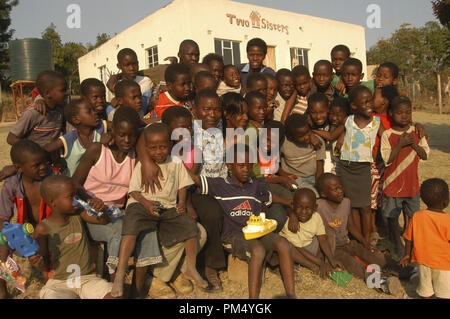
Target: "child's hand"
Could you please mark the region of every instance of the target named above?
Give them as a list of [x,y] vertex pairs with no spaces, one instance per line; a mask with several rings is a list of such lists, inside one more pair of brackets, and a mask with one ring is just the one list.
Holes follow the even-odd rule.
[[341,262],[336,260],[332,260],[331,262],[331,266],[336,270],[339,271],[343,271],[345,267],[344,266]]
[[190,202],[188,200],[186,208],[187,212],[187,215],[192,219],[195,221],[198,219],[198,216],[195,210],[195,209],[192,204],[188,203]]
[[143,200],[142,204],[149,213],[151,215],[156,217],[160,217],[159,213],[160,211],[160,209],[156,207],[155,207],[154,203],[156,202],[148,200]]
[[407,267],[410,263],[410,257],[409,255],[405,255],[398,263],[399,265],[403,267]]
[[418,123],[415,123],[415,133],[418,134],[418,135],[421,140],[424,136],[428,142],[430,136],[429,135],[425,130],[422,124]]
[[[282,179],[282,184],[283,186],[291,191],[298,189],[298,186],[295,180],[290,176],[283,176]],[[297,186],[297,188],[294,187]]]
[[299,222],[297,216],[295,214],[291,214],[290,216],[289,214],[289,218],[288,227],[289,231],[294,232],[292,233],[297,233],[297,232],[299,229]]
[[164,61],[168,61],[171,63],[169,64],[174,64],[178,63],[178,59],[176,57],[172,56],[168,57],[167,56],[164,60]]
[[311,134],[310,142],[310,146],[315,150],[317,150],[322,147],[322,142],[318,137],[313,134]]
[[415,140],[412,134],[404,132],[400,137],[398,141],[399,146],[402,147],[403,147],[414,144],[415,142]]
[[38,99],[34,101],[34,109],[40,113],[41,115],[45,116],[47,115],[46,108],[45,100],[41,99]]
[[3,168],[0,172],[0,182],[9,177],[17,173],[17,170],[15,166],[13,165],[8,165],[4,167]]
[[92,198],[87,200],[88,204],[95,210],[101,212],[99,211],[103,211],[104,207],[104,203],[101,199],[97,198]]
[[336,89],[342,94],[345,94],[346,92],[346,88],[344,83],[341,79],[336,85]]
[[186,209],[185,205],[179,205],[181,204],[177,205],[176,210],[178,214],[182,214],[186,213]]
[[114,97],[111,101],[110,103],[113,108],[117,108],[118,104],[118,101],[116,97]]
[[28,260],[32,267],[33,267],[39,270],[40,268],[41,270],[44,264],[44,260],[42,256],[38,254],[35,254],[35,255],[28,257]]
[[331,270],[327,263],[323,262],[322,263],[319,267],[319,274],[322,279],[327,278],[331,272]]
[[105,146],[109,146],[114,144],[114,141],[113,136],[111,132],[105,132],[107,133],[103,133],[99,142]]

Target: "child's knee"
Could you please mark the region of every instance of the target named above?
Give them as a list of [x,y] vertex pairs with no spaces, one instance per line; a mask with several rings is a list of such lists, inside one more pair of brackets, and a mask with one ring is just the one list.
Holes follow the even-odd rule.
[[250,251],[251,255],[251,259],[257,260],[261,260],[262,261],[265,257],[266,253],[263,245],[259,243],[257,243],[251,247]]
[[279,253],[289,253],[291,250],[289,242],[286,239],[286,238],[280,236],[275,242],[274,245],[275,250]]

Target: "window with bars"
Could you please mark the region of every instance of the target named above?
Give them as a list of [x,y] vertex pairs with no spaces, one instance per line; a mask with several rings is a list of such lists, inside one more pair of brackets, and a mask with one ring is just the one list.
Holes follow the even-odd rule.
[[229,64],[236,65],[240,63],[240,53],[239,42],[230,40],[216,39],[214,39],[215,51],[215,53],[223,56],[224,62],[225,65]]
[[308,51],[307,49],[297,48],[290,48],[291,56],[291,68],[293,68],[298,65],[302,65],[308,68],[309,68],[308,63]]
[[148,66],[147,64],[148,69],[156,66],[159,65],[158,54],[158,50],[157,46],[152,46],[154,47],[151,47],[146,50]]

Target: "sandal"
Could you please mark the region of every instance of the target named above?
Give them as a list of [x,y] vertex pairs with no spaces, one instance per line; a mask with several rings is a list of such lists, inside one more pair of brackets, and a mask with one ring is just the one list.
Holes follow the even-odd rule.
[[223,289],[222,284],[218,276],[218,271],[212,268],[206,267],[205,270],[205,276],[208,281],[211,284],[206,288],[206,292],[213,293],[218,293],[223,292]]

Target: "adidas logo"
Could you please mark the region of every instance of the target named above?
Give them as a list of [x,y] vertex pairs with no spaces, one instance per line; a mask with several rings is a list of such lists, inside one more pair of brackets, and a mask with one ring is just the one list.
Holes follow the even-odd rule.
[[252,212],[251,211],[251,207],[248,200],[247,200],[234,208],[230,214],[230,216],[251,216]]

